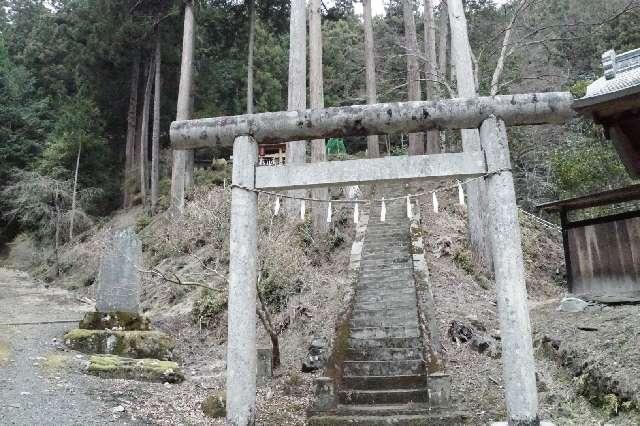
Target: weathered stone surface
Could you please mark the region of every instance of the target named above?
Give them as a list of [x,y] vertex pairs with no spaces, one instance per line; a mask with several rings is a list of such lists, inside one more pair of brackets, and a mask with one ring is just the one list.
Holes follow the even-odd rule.
[[263,385],[267,383],[272,376],[272,348],[257,348],[257,381],[258,385]]
[[123,312],[135,314],[139,313],[139,275],[138,270],[142,265],[142,244],[131,227],[123,230],[115,231],[105,243],[105,252],[102,259],[98,276],[96,295],[96,311],[101,312]]
[[215,393],[208,396],[202,403],[202,410],[205,415],[211,418],[221,418],[226,416],[226,403],[224,395]]
[[570,313],[575,313],[584,311],[589,305],[589,303],[581,299],[574,297],[566,297],[562,299],[562,300],[558,309],[560,311]]
[[399,132],[414,133],[436,129],[477,129],[481,123],[492,115],[500,117],[510,126],[549,123],[563,123],[574,114],[571,108],[573,97],[568,93],[549,93],[544,93],[449,99],[437,101],[409,102],[351,106],[297,111],[275,112],[172,122],[170,133],[173,149],[192,149],[218,145],[229,145],[238,135],[251,135],[260,143],[280,143],[290,141],[319,139],[323,138],[390,134]]
[[314,393],[315,399],[313,405],[313,410],[326,411],[334,409],[337,404],[337,397],[335,385],[332,378],[327,377],[320,377],[315,379],[314,384]]
[[115,378],[136,380],[158,382],[178,383],[184,381],[184,376],[177,363],[170,361],[163,361],[155,359],[136,359],[121,357],[114,355],[95,355],[90,357],[87,373],[106,378]]
[[100,330],[121,330],[132,331],[136,330],[141,331],[149,331],[150,322],[148,318],[140,314],[136,314],[125,312],[113,312],[109,313],[97,312],[87,312],[84,316],[79,325],[79,329]]
[[170,359],[172,351],[175,345],[173,339],[160,331],[129,331],[97,330],[75,329],[67,333],[64,337],[65,344],[69,347],[80,352],[98,354],[109,354],[126,356],[136,358],[149,358]]

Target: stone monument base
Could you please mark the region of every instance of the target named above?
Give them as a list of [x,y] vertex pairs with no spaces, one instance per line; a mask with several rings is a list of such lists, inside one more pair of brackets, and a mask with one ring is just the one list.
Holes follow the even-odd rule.
[[172,351],[175,346],[174,340],[163,332],[157,331],[124,331],[76,329],[68,332],[64,337],[65,344],[72,349],[89,354],[108,354],[126,356],[136,358],[156,358],[164,360],[171,359]]
[[134,330],[141,331],[148,331],[150,327],[149,319],[140,314],[125,312],[87,312],[84,316],[79,325],[79,329],[96,330],[123,330],[130,331]]

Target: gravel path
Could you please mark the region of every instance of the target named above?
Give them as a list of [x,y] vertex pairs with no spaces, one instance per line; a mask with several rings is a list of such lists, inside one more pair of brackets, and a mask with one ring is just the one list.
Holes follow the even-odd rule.
[[[130,417],[125,411],[120,398],[100,379],[82,374],[80,368],[86,360],[84,356],[64,349],[60,340],[65,331],[75,326],[72,322],[28,325],[0,325],[0,417],[0,425],[89,425],[110,423],[127,424],[141,424]],[[47,288],[34,282],[28,275],[11,269],[0,268],[0,324],[71,320],[77,320],[82,316],[82,312],[91,308],[76,301],[70,293],[60,289]]]

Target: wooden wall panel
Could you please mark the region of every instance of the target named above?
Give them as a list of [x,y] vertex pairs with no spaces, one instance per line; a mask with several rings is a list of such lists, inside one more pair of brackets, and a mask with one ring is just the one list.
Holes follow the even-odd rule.
[[567,231],[568,235],[567,242],[571,265],[570,290],[573,294],[595,300],[611,302],[634,301],[640,300],[640,217],[615,219],[609,222],[595,223],[571,227]]

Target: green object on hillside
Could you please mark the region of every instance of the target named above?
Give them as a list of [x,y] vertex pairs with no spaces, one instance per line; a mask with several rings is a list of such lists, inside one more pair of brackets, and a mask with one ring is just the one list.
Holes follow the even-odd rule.
[[346,154],[346,150],[343,139],[339,138],[330,138],[327,142],[326,146],[327,154]]

